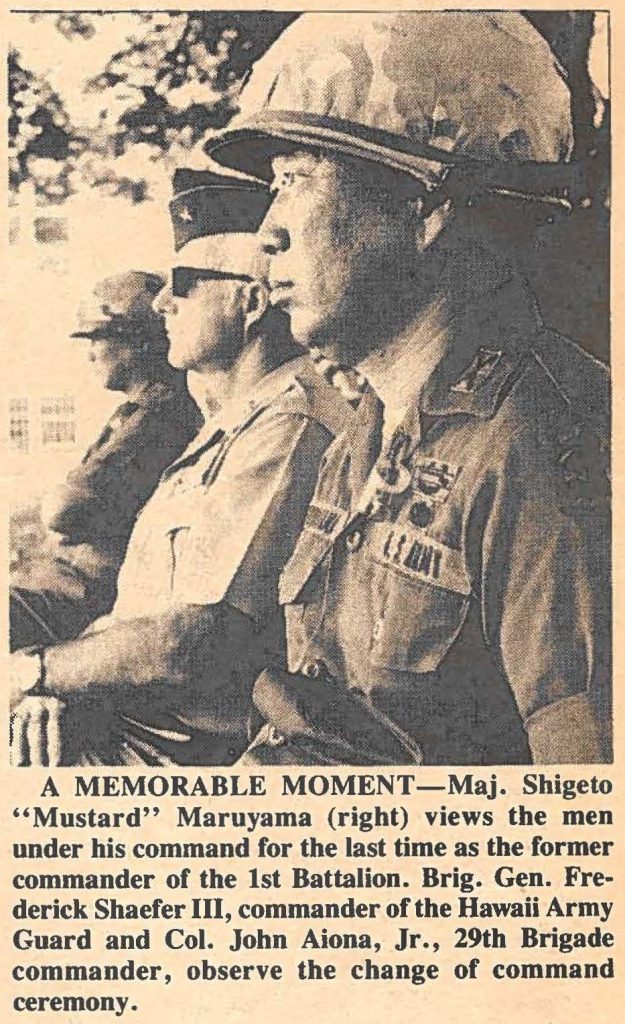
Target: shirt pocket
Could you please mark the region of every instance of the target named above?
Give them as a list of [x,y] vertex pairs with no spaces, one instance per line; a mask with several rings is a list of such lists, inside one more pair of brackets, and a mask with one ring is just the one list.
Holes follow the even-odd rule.
[[439,667],[463,628],[471,602],[471,585],[461,552],[425,534],[422,530],[380,522],[371,527],[367,549],[371,570],[371,597],[374,620],[370,657],[371,665],[419,673],[433,672]]
[[[225,599],[228,590],[238,570],[242,556],[239,543],[229,543],[229,536],[216,517],[188,514],[184,523],[179,516],[177,523],[168,529],[167,536],[169,546],[171,599],[174,603],[187,604],[216,604]],[[201,502],[204,497],[198,493],[198,497]],[[239,536],[233,539],[238,542]]]
[[202,494],[200,487],[187,488],[183,486],[177,487],[174,482],[164,485],[147,507],[151,514],[142,524],[142,532],[151,552],[151,563],[158,562],[160,575],[166,578],[162,596],[167,604],[178,601],[185,602],[185,581],[190,569],[202,574],[205,566],[194,549],[197,527],[198,514],[203,508]]

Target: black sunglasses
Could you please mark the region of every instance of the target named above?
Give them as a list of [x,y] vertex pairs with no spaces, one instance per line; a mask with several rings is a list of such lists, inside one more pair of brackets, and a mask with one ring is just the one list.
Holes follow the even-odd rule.
[[206,269],[187,267],[175,267],[172,271],[172,296],[186,298],[197,282],[202,280],[207,281],[240,280],[250,282],[254,279],[249,275]]

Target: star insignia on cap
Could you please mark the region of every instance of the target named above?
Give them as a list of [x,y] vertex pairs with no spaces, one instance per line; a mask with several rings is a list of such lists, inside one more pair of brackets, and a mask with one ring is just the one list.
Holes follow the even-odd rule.
[[187,206],[183,206],[178,213],[179,219],[185,222],[189,222],[193,221],[193,217],[189,210]]

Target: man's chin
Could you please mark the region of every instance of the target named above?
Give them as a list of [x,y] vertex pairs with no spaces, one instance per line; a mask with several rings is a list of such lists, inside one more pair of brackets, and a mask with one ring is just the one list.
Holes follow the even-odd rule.
[[333,341],[336,335],[328,329],[328,325],[307,310],[294,308],[290,312],[291,333],[295,341],[305,348],[316,348],[328,353],[328,349],[332,348]]
[[356,350],[357,346],[353,343],[350,334],[333,322],[321,322],[312,319],[295,324],[291,320],[291,332],[296,342],[306,349],[323,353],[331,362],[350,366],[355,365],[361,360],[362,354]]
[[105,389],[112,391],[123,391],[124,380],[123,375],[107,373],[96,377],[97,383]]
[[185,370],[189,368],[186,356],[189,355],[182,348],[178,349],[179,348],[171,341],[167,356],[167,361],[174,369]]

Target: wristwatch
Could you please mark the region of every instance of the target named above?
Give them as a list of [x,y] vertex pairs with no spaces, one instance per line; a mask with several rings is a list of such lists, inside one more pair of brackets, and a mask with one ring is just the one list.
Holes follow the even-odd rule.
[[19,652],[11,656],[11,680],[12,688],[19,690],[25,695],[45,693],[46,668],[45,661],[45,648],[38,648],[29,651]]

